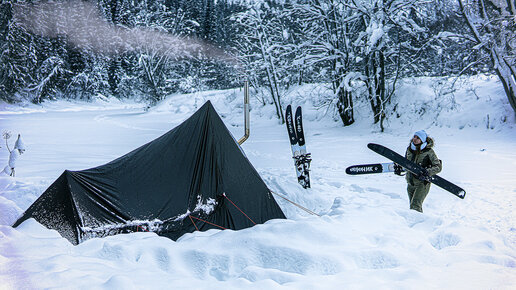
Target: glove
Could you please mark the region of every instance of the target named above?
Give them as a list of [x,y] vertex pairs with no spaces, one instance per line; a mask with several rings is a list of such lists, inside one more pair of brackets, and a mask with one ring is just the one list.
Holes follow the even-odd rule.
[[424,181],[428,182],[430,181],[430,177],[428,171],[426,170],[425,169],[422,173],[417,176],[417,179],[421,181]]
[[394,174],[401,176],[402,176],[402,172],[404,172],[404,168],[403,170],[402,166],[398,165],[399,164],[394,163]]

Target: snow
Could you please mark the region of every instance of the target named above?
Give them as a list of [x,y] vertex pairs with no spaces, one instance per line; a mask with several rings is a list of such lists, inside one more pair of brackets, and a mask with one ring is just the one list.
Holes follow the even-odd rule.
[[[80,170],[104,164],[158,137],[186,119],[207,100],[211,101],[236,139],[243,135],[243,90],[210,91],[171,96],[156,106],[147,110],[140,104],[108,99],[91,103],[60,101],[45,104],[17,106],[0,104],[1,130],[22,134],[28,150],[18,159],[15,178],[0,174],[0,289],[44,289],[48,288],[105,289],[343,289],[514,289],[516,285],[516,181],[513,173],[516,163],[516,120],[499,82],[492,76],[482,76],[458,81],[455,92],[448,91],[447,86],[453,80],[425,78],[400,82],[397,96],[388,106],[397,110],[388,116],[386,132],[381,133],[378,125],[372,124],[372,117],[367,103],[356,102],[356,124],[343,128],[337,117],[320,105],[330,93],[323,85],[305,85],[291,89],[282,104],[302,105],[308,151],[312,153],[312,189],[305,190],[297,184],[286,128],[276,120],[273,106],[262,107],[251,91],[251,135],[242,148],[271,190],[318,214],[313,215],[276,196],[277,201],[287,216],[288,220],[272,220],[241,231],[222,230],[188,233],[175,242],[148,231],[89,239],[75,247],[55,231],[47,229],[31,218],[15,229],[10,226],[65,169]],[[464,201],[433,185],[424,204],[424,214],[409,210],[404,179],[392,174],[353,176],[344,174],[349,165],[388,161],[366,148],[367,142],[379,143],[403,154],[413,132],[423,129],[436,140],[435,152],[443,162],[443,170],[439,175],[467,189]],[[0,148],[0,165],[8,163],[8,151]],[[211,210],[212,201],[199,201],[201,210]]]
[[11,168],[15,168],[17,163],[20,156],[20,154],[18,150],[12,150],[9,155],[8,166]]
[[15,145],[13,149],[18,149],[22,153],[27,149],[21,137],[21,135],[18,135],[16,142],[15,140]]
[[378,25],[380,24],[374,22],[370,24],[370,27],[368,27],[366,33],[370,34],[369,35],[368,44],[369,47],[375,47],[380,40],[384,35],[385,34],[383,25]]

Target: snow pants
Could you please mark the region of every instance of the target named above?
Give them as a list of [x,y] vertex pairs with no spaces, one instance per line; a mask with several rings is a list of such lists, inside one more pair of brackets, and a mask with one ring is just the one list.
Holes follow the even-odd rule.
[[423,212],[422,205],[424,200],[429,192],[431,183],[420,183],[413,185],[409,184],[407,185],[407,189],[410,205],[410,209],[416,210],[420,212]]

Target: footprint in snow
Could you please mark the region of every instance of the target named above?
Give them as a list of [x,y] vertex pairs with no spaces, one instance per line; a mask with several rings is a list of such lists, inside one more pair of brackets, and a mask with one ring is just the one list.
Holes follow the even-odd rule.
[[369,251],[363,252],[359,254],[354,257],[355,261],[359,268],[366,269],[389,269],[399,267],[400,263],[395,256],[387,252],[383,251],[379,251],[375,250],[376,251]]
[[430,238],[429,240],[432,245],[435,249],[441,250],[445,248],[458,245],[461,241],[460,237],[456,235],[449,233],[443,232],[439,232]]
[[404,218],[407,223],[408,226],[412,228],[413,227],[418,224],[425,222],[428,218],[421,213],[418,212],[413,210],[407,210],[403,211],[397,211],[398,215]]
[[355,184],[351,184],[353,185],[350,185],[350,190],[354,192],[364,193],[365,191],[366,190],[361,187]]

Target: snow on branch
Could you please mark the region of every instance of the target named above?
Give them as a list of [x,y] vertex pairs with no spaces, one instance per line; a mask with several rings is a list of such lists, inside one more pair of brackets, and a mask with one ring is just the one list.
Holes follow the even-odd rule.
[[15,177],[15,170],[19,156],[25,152],[26,148],[25,144],[21,138],[21,134],[18,134],[17,140],[15,142],[13,149],[11,150],[8,143],[8,139],[10,139],[11,135],[11,131],[4,131],[2,134],[3,138],[5,139],[6,147],[9,153],[9,157],[7,167],[6,165],[2,171],[2,173],[3,173],[10,176]]

